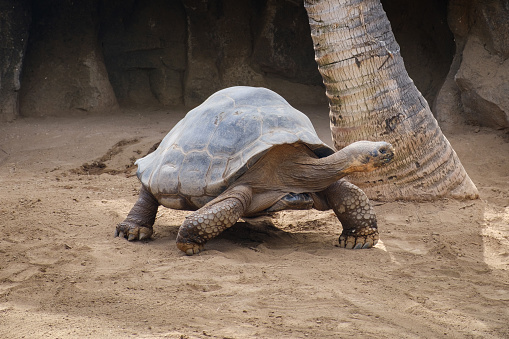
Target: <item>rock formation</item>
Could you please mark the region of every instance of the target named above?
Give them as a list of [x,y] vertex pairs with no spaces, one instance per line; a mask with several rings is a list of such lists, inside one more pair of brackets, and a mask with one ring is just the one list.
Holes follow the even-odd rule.
[[0,121],[5,120],[9,121],[14,119],[18,115],[19,109],[19,92],[21,85],[21,73],[23,64],[23,60],[28,38],[28,33],[31,17],[28,1],[21,0],[17,1],[4,0],[0,0]]
[[97,7],[97,1],[76,2],[69,0],[32,1],[32,24],[23,69],[20,94],[20,113],[25,116],[66,115],[93,112],[108,113],[117,108],[117,102],[108,78],[106,68],[103,61],[103,54],[97,39],[98,22]]
[[[449,5],[449,24],[455,37],[456,45],[456,54],[447,80],[439,96],[446,96],[444,106],[437,105],[436,109],[439,120],[446,122],[452,120],[447,113],[455,111],[455,116],[467,122],[495,128],[509,128],[509,60],[509,3],[500,0],[470,1],[452,0]],[[447,97],[452,99],[447,103]],[[458,113],[458,107],[463,111]]]
[[[107,113],[116,111],[117,107],[156,107],[178,105],[194,106],[219,89],[234,85],[264,86],[273,89],[294,104],[326,104],[324,89],[315,61],[307,17],[302,3],[288,0],[241,0],[146,0],[98,0],[82,1],[60,0],[0,0],[0,121],[10,121],[19,116],[32,116]],[[500,0],[450,0],[448,4],[440,0],[411,2],[400,0],[383,0],[409,74],[434,110],[441,124],[465,122],[500,128],[508,127],[509,98],[508,94],[509,74],[509,7]]]

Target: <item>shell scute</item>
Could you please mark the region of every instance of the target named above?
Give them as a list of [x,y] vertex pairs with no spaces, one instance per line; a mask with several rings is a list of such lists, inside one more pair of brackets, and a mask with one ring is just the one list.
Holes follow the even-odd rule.
[[160,165],[160,169],[158,173],[159,179],[157,180],[153,180],[152,189],[153,194],[170,194],[177,191],[178,189],[179,176],[183,161],[185,157],[181,151],[176,149],[172,149],[167,152],[162,156],[162,160]]
[[228,158],[219,156],[220,157],[214,157],[208,171],[206,175],[206,181],[209,183],[206,187],[205,194],[210,195],[218,194],[215,192],[223,192],[227,187],[227,182],[223,179],[227,161],[228,161]]
[[197,197],[204,195],[206,184],[206,176],[203,174],[208,172],[212,160],[209,154],[203,151],[194,151],[189,153],[185,156],[180,169],[178,181],[179,181],[181,185],[179,189],[179,192],[184,195]]
[[262,117],[255,112],[241,108],[241,109],[234,111],[240,113],[236,115],[231,114],[222,120],[213,133],[212,138],[213,142],[209,143],[208,147],[208,151],[212,156],[223,155],[228,156],[243,149],[248,145],[252,143],[261,136]]

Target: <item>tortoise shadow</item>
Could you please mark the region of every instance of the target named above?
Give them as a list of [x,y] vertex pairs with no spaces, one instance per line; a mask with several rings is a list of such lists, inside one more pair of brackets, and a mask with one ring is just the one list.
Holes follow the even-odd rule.
[[[277,227],[270,216],[265,216],[254,218],[245,218],[241,219],[235,224],[221,233],[216,237],[208,241],[205,247],[210,250],[226,251],[236,246],[244,248],[254,249],[261,245],[264,247],[275,250],[282,250],[287,249],[307,251],[326,247],[329,248],[339,245],[338,239],[341,232],[341,226],[338,227],[337,233],[332,233],[320,230],[319,225],[315,228],[312,227],[305,230],[287,230]],[[150,240],[143,240],[160,242],[175,241],[180,225],[175,225],[169,226],[163,222],[159,226]]]
[[218,247],[214,242],[226,241],[234,244],[253,249],[261,245],[267,248],[274,249],[283,249],[292,248],[292,250],[308,250],[322,248],[325,243],[329,248],[334,241],[338,239],[339,235],[332,237],[328,234],[317,232],[296,232],[283,230],[277,227],[271,222],[270,219],[240,221],[230,228],[226,230],[216,238],[210,241],[210,247]]
[[252,223],[243,221],[239,221],[234,225],[220,234],[217,238],[239,243],[249,242],[258,244],[276,241],[281,242],[281,241],[286,242],[291,241],[295,239],[295,234],[284,231],[278,228],[273,224],[269,222],[257,223]]

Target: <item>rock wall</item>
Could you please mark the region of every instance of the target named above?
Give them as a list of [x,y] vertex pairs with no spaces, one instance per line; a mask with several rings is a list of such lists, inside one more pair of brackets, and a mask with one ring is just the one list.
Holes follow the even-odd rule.
[[29,116],[62,115],[89,113],[108,113],[117,108],[117,102],[108,78],[104,64],[102,51],[97,40],[98,21],[97,8],[97,1],[76,2],[71,0],[42,0],[32,2],[32,23],[23,70],[20,94],[20,115]]
[[509,0],[486,0],[482,1],[450,0],[448,20],[456,42],[456,53],[446,81],[439,94],[437,102],[434,108],[440,122],[445,123],[464,122],[501,129],[509,127]]
[[162,105],[173,105],[182,103],[184,95],[184,78],[187,65],[187,23],[185,10],[181,2],[177,1],[158,0],[148,1],[125,1],[114,0],[100,2],[100,31],[98,39],[101,43],[108,75],[116,96],[120,103],[124,105],[136,104],[153,106]]
[[184,104],[194,107],[217,90],[234,85],[248,85],[269,87],[296,104],[326,102],[323,88],[316,64],[305,10],[301,4],[290,1],[272,0],[264,1],[212,0],[208,1],[194,0],[173,1],[155,0],[142,2],[113,0],[101,3],[101,31],[99,39],[103,47],[104,56],[110,80],[120,103],[124,105],[169,105]]
[[0,121],[5,120],[9,121],[13,119],[18,115],[19,109],[19,97],[18,93],[21,86],[21,74],[24,55],[28,38],[28,30],[31,18],[30,7],[28,1],[20,0],[16,1],[4,0],[0,0]]
[[[32,116],[107,113],[116,111],[118,107],[156,107],[178,105],[194,106],[219,89],[235,85],[263,86],[273,89],[295,105],[327,103],[322,82],[316,66],[306,13],[301,1],[283,0],[95,0],[82,1],[61,0],[0,0],[0,120],[11,120],[18,116]],[[440,0],[410,2],[401,0],[382,0],[397,39],[408,71],[442,123],[468,122],[500,128],[508,127],[508,94],[509,6],[507,0],[451,0],[447,3]]]

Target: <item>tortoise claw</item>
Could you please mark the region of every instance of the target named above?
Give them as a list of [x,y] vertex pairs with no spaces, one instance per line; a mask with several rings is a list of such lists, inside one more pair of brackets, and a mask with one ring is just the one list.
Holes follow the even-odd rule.
[[369,243],[365,243],[362,247],[362,249],[371,248],[369,247],[375,246]]
[[376,245],[379,239],[378,229],[371,227],[365,227],[365,228],[349,230],[344,230],[339,238],[339,247],[343,248],[352,249],[365,249],[370,248]]
[[140,226],[134,223],[125,221],[118,224],[115,233],[115,237],[120,237],[125,238],[129,241],[141,240],[150,238],[153,232],[152,228],[144,226]]
[[146,232],[142,232],[140,229],[139,236],[139,240],[143,240],[149,238],[150,238],[151,234],[151,233]]
[[177,242],[177,247],[187,255],[190,256],[200,253],[204,248],[204,245],[196,244],[198,243],[186,242]]

